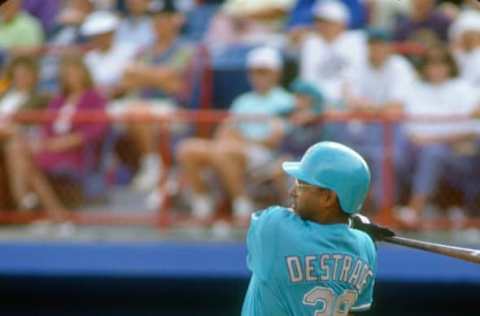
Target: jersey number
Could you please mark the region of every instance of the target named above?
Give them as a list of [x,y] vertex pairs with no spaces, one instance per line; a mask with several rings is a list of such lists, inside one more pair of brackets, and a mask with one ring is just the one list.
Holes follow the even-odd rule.
[[351,308],[355,303],[357,299],[357,292],[350,290],[345,290],[342,294],[337,297],[332,289],[323,287],[316,287],[304,294],[303,304],[311,306],[315,306],[321,303],[320,309],[316,309],[314,316],[347,316]]

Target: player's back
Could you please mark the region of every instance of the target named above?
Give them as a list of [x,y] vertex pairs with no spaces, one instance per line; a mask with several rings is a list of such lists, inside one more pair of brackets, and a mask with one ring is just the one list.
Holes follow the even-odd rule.
[[247,238],[248,253],[248,265],[253,274],[243,308],[242,315],[252,315],[259,316],[266,315],[325,316],[347,315],[351,311],[358,311],[368,309],[371,303],[374,279],[376,255],[374,243],[369,236],[344,224],[325,225],[303,220],[299,216],[285,208],[274,207],[253,215]]

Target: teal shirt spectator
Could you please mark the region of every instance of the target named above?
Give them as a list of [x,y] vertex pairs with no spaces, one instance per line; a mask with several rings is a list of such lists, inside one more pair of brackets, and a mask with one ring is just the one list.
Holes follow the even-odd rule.
[[[286,114],[293,110],[294,106],[294,98],[289,92],[282,88],[277,87],[272,89],[269,93],[262,95],[254,91],[243,94],[235,99],[230,110],[231,114],[246,115],[280,116]],[[256,141],[262,141],[268,138],[271,134],[272,130],[270,125],[260,121],[245,121],[238,123],[238,126],[237,126],[242,136],[249,140]]]
[[[155,47],[151,46],[142,51],[138,55],[138,60],[144,64],[151,66],[153,68],[159,66],[164,66],[176,71],[181,74],[187,79],[188,75],[188,69],[194,57],[195,48],[193,44],[180,38],[177,38],[168,49],[160,53],[157,52]],[[146,99],[170,99],[180,104],[186,102],[187,95],[181,94],[177,95],[173,94],[169,94],[161,89],[157,88],[143,88],[139,93],[139,97]]]
[[[308,148],[322,139],[323,135],[323,125],[316,121],[309,122],[311,123],[297,124],[287,123],[285,127],[285,136],[282,142],[281,151],[289,154],[299,159]],[[314,85],[300,79],[296,79],[289,87],[291,92],[296,96],[305,96],[311,99],[311,106],[308,108],[298,108],[298,101],[295,108],[291,114],[295,115],[298,111],[303,112],[308,112],[313,118],[319,115],[324,111],[325,103],[325,99],[319,89]]]
[[276,206],[253,214],[247,237],[247,247],[248,251],[247,264],[252,274],[242,311],[242,316],[265,316],[269,315],[282,316],[347,315],[348,311],[357,312],[369,309],[372,302],[373,289],[376,270],[376,249],[373,241],[368,235],[345,224],[332,224],[326,225],[304,220],[287,208]]

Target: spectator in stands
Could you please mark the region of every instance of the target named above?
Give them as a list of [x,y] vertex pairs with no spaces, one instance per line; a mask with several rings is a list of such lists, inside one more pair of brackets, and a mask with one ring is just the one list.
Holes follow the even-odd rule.
[[181,1],[184,3],[181,10],[186,16],[186,20],[184,28],[184,35],[191,40],[197,42],[203,40],[212,19],[218,11],[220,4],[210,0],[206,1],[188,1]]
[[151,0],[127,0],[126,3],[128,13],[121,21],[116,31],[115,41],[120,43],[125,42],[134,45],[138,49],[151,45],[154,41],[154,33],[151,18],[148,14],[148,8]]
[[[407,59],[394,53],[388,33],[382,30],[372,29],[368,32],[368,59],[355,72],[352,81],[349,85],[347,101],[347,108],[354,113],[401,114],[404,104],[405,96],[416,82],[416,74],[414,69]],[[384,125],[377,122],[363,122],[355,120],[345,123],[328,123],[325,129],[327,137],[351,146],[361,153],[369,163],[372,168],[372,181],[371,202],[376,202],[371,206],[379,205],[383,199],[384,193],[382,179],[384,179],[382,166],[384,158]],[[397,127],[395,126],[394,146],[400,136]],[[395,154],[400,154],[398,150],[394,150]]]
[[273,158],[274,160],[256,169],[249,171],[248,180],[250,184],[258,184],[269,183],[269,193],[273,193],[276,203],[283,202],[287,202],[288,196],[288,190],[290,186],[288,182],[290,179],[286,177],[281,165],[285,161],[294,159],[302,156],[305,150],[322,139],[323,133],[323,124],[320,123],[320,116],[325,106],[323,97],[319,90],[313,85],[298,79],[291,84],[289,88],[294,97],[294,104],[293,108],[286,119],[284,131],[285,135],[281,143],[279,152]]
[[[161,107],[170,106],[184,103],[187,88],[186,79],[194,53],[194,46],[180,37],[180,33],[184,18],[183,14],[177,11],[174,1],[169,1],[161,5],[155,1],[150,9],[153,19],[153,23],[156,39],[153,45],[140,52],[135,63],[130,64],[127,68],[121,84],[128,94],[129,110],[134,111],[140,111],[152,108],[156,106]],[[139,171],[133,181],[133,185],[140,190],[147,191],[155,188],[161,174],[162,162],[158,154],[158,148],[155,136],[156,129],[150,124],[131,124],[130,131],[141,147],[142,157]],[[147,104],[139,99],[147,100]]]
[[[287,24],[288,30],[310,28],[314,24],[315,20],[313,12],[313,7],[321,1],[329,1],[327,0],[297,0],[295,5],[292,10]],[[364,27],[366,22],[366,7],[362,0],[342,0],[342,3],[348,7],[350,17],[348,25],[348,28],[352,29],[356,29]]]
[[328,1],[321,1],[314,7],[313,11],[316,19],[315,26],[315,32],[309,35],[304,39],[301,50],[300,61],[300,76],[302,80],[315,84],[325,97],[328,105],[339,108],[342,107],[346,93],[347,83],[352,77],[358,67],[363,63],[366,58],[366,40],[363,33],[356,31],[351,31],[347,32],[346,29],[349,19],[347,7],[338,1],[330,0]]
[[318,118],[323,111],[325,105],[325,101],[323,96],[317,88],[313,84],[297,79],[290,86],[290,90],[295,96],[294,108],[288,117],[288,125],[285,138],[283,142],[282,151],[297,158],[302,156],[305,151],[313,144],[321,140],[322,134],[322,124],[319,124]]
[[399,17],[407,15],[411,4],[411,0],[394,1],[388,0],[367,0],[366,3],[367,3],[369,18],[369,26],[376,29],[380,29],[384,30],[389,33],[392,33]]
[[393,110],[398,112],[403,106],[404,97],[411,88],[416,78],[415,70],[408,60],[400,55],[394,54],[389,35],[387,32],[377,29],[370,29],[368,36],[368,59],[355,73],[352,81],[349,85],[349,95],[347,101],[348,108],[357,111],[388,111]]
[[136,58],[136,62],[129,64],[123,77],[122,85],[127,91],[148,99],[161,98],[169,98],[176,102],[182,102],[182,96],[185,92],[186,88],[184,79],[194,53],[194,46],[180,37],[181,28],[184,21],[184,16],[177,10],[173,1],[168,1],[163,6],[155,5],[151,6],[150,11],[153,18],[153,24],[156,40],[152,45],[139,52]]
[[82,35],[80,29],[87,16],[93,12],[94,8],[93,0],[68,0],[56,19],[57,29],[49,41],[51,44],[62,46],[73,45],[81,43],[85,41],[85,39]]
[[72,174],[82,177],[87,173],[87,162],[85,154],[86,146],[94,146],[102,140],[106,126],[102,123],[77,123],[72,121],[75,113],[87,110],[103,111],[106,103],[104,98],[93,88],[93,82],[87,69],[80,57],[75,56],[63,58],[60,69],[60,93],[48,104],[48,111],[59,111],[53,122],[44,125],[40,134],[35,135],[34,139],[26,138],[19,134],[14,135],[6,147],[5,152],[8,166],[9,179],[13,196],[19,209],[23,210],[36,208],[39,202],[50,215],[52,220],[60,222],[66,219],[66,211],[64,205],[55,192],[52,187],[56,175],[65,173]]
[[[5,76],[5,84],[4,91],[0,91],[0,149],[3,153],[6,144],[14,133],[21,131],[29,133],[33,133],[37,132],[36,126],[26,125],[18,125],[11,119],[13,115],[21,111],[26,110],[42,109],[48,105],[49,96],[39,91],[38,86],[38,75],[39,77],[38,65],[35,59],[27,56],[17,56],[12,59],[6,67]],[[2,197],[2,206],[9,209],[14,209],[13,199],[9,193],[9,181],[7,172],[7,168],[4,155],[0,156],[0,172],[1,176],[0,183],[0,193]]]
[[435,0],[412,0],[409,15],[399,20],[394,32],[394,39],[398,41],[412,41],[427,45],[434,44],[438,41],[447,42],[448,29],[451,21],[443,12],[435,9]]
[[82,35],[91,39],[90,44],[94,48],[85,54],[85,62],[89,69],[97,86],[108,96],[115,96],[118,94],[117,89],[126,68],[136,53],[135,45],[124,43],[115,43],[114,38],[115,32],[118,27],[120,22],[117,16],[107,11],[96,11],[89,15],[86,19],[81,28]]
[[283,136],[283,125],[278,116],[290,112],[293,107],[293,97],[279,86],[282,67],[282,61],[278,52],[271,48],[261,47],[250,52],[246,61],[253,90],[238,97],[234,102],[230,111],[234,115],[250,115],[265,116],[266,121],[246,122],[233,117],[220,126],[214,140],[194,139],[187,139],[180,144],[177,153],[177,158],[186,178],[190,181],[194,192],[190,200],[194,217],[202,221],[210,220],[215,209],[212,197],[208,191],[208,186],[201,175],[205,169],[212,168],[217,172],[232,200],[233,213],[235,222],[240,225],[245,225],[248,220],[250,213],[254,209],[253,204],[246,192],[246,184],[245,177],[248,170],[258,170],[272,161],[273,152],[278,146]]
[[[472,155],[472,142],[473,126],[467,122],[455,120],[456,121],[432,122],[411,122],[406,125],[407,144],[401,151],[405,157],[413,157],[413,159],[404,159],[398,162],[399,178],[409,174],[408,170],[414,169],[411,196],[407,206],[399,209],[397,215],[406,225],[415,227],[419,222],[421,214],[435,190],[446,170],[450,173],[455,172],[450,164],[460,157]],[[454,59],[445,48],[438,46],[429,49],[424,56],[419,68],[422,82],[413,86],[406,99],[405,106],[405,113],[410,116],[439,116],[447,119],[457,115],[469,115],[474,112],[479,104],[478,92],[470,85],[457,77],[458,72]],[[462,165],[456,168],[464,168],[469,166]]]
[[295,0],[266,0],[262,1],[252,0],[226,0],[223,5],[222,8],[212,21],[206,36],[206,41],[209,47],[223,49],[231,45],[268,45],[278,47],[285,45],[285,37],[283,34],[283,19],[288,13]]
[[478,4],[478,10],[473,7],[468,7],[461,12],[450,28],[450,36],[452,44],[452,49],[457,62],[459,65],[461,77],[477,87],[480,87],[480,4]]
[[0,50],[23,50],[28,50],[39,47],[43,43],[44,35],[40,24],[37,19],[36,19],[24,11],[22,11],[22,0],[10,0],[1,5],[0,18]]
[[2,119],[22,109],[36,109],[44,107],[48,104],[48,96],[45,95],[39,92],[37,88],[38,78],[38,66],[36,62],[33,58],[22,56],[18,56],[13,59],[7,67],[6,79],[9,83],[9,87],[4,93],[0,95],[0,116]]

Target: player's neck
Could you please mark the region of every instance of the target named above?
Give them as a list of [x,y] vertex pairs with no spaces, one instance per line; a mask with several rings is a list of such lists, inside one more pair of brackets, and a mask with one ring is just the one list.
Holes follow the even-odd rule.
[[326,211],[321,211],[316,214],[311,220],[321,224],[327,225],[330,224],[347,224],[348,222],[348,215],[343,213],[343,212],[335,210],[330,211],[324,210]]

